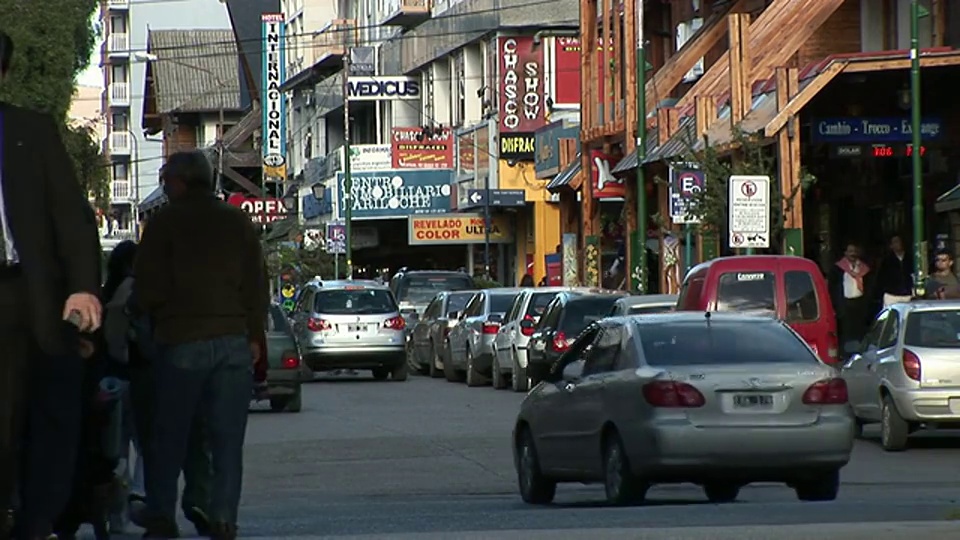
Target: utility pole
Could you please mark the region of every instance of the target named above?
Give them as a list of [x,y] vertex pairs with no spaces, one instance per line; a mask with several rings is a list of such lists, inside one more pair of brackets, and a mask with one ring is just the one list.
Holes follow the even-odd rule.
[[[224,107],[224,95],[222,91],[219,102],[219,110],[217,148],[218,160],[217,175],[215,185],[215,195],[219,197],[222,192],[222,185],[224,157],[224,138],[225,130]],[[225,91],[226,87],[221,84],[221,90]]]
[[913,210],[914,286],[914,294],[918,296],[924,295],[924,269],[926,265],[926,254],[924,238],[923,182],[922,171],[921,96],[920,60],[919,52],[919,0],[913,0],[911,10],[911,45],[910,49],[911,69],[912,152],[913,200]]
[[344,180],[343,191],[345,238],[345,271],[347,280],[352,280],[353,276],[352,249],[352,208],[353,204],[352,191],[351,160],[350,113],[349,102],[349,95],[350,49],[348,45],[348,32],[344,32],[343,81],[344,138],[343,153],[343,160]]
[[[490,266],[490,231],[491,227],[490,204],[490,174],[488,170],[484,180],[484,273],[484,278],[488,280],[491,279]],[[475,160],[483,159],[478,152],[474,152]],[[478,146],[476,139],[477,130],[474,133],[474,146]],[[480,169],[475,164],[474,169],[475,171]]]
[[633,258],[633,263],[636,268],[637,294],[647,294],[647,255],[646,251],[647,231],[647,202],[643,162],[645,158],[646,132],[646,66],[644,36],[644,0],[636,0],[636,33],[637,37],[636,72],[637,85],[636,94],[637,107],[636,148],[637,162],[636,173],[637,229],[636,233],[637,239],[633,246],[636,253]]
[[133,171],[129,171],[133,173],[132,184],[132,226],[134,237],[134,241],[138,242],[140,241],[139,190],[139,164],[140,158],[139,143],[131,129],[127,131],[133,147]]

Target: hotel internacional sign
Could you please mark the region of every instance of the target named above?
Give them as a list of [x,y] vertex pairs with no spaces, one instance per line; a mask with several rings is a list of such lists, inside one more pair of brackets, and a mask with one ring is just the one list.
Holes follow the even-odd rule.
[[261,79],[262,91],[261,99],[262,111],[262,162],[264,178],[286,179],[286,103],[280,88],[286,77],[285,69],[286,61],[284,31],[284,15],[279,13],[263,13],[261,17],[262,29],[262,75]]

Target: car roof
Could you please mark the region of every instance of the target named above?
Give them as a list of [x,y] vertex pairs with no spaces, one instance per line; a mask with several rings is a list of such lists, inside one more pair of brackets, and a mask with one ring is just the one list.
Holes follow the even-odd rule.
[[903,303],[893,304],[892,307],[902,312],[925,311],[932,311],[949,310],[953,309],[960,310],[960,300],[920,300]]
[[787,255],[737,255],[716,258],[700,263],[688,271],[687,276],[701,273],[712,268],[723,270],[731,269],[735,270],[740,269],[749,270],[766,265],[774,266],[784,263],[793,269],[805,269],[819,273],[819,269],[813,261],[802,257]]
[[629,315],[613,318],[609,320],[632,321],[639,324],[693,323],[700,322],[706,325],[707,321],[714,322],[754,324],[761,323],[783,324],[775,318],[768,316],[764,313],[711,312],[695,311],[678,311],[661,313],[637,315]]
[[438,270],[401,270],[396,273],[395,276],[418,275],[427,275],[444,276],[448,275],[453,276],[461,276],[472,277],[465,272],[458,271]]
[[676,304],[678,297],[677,295],[659,294],[651,294],[649,295],[633,295],[618,299],[617,303],[629,306],[655,305],[666,304]]
[[385,285],[374,282],[358,281],[352,281],[342,280],[344,281],[326,282],[320,286],[320,290],[337,290],[352,289],[361,290],[365,289],[370,290],[380,290],[389,291],[389,287]]

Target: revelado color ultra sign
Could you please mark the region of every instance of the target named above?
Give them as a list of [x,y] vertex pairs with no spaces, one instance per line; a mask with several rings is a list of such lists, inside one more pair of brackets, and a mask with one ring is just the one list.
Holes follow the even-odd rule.
[[285,67],[284,15],[276,13],[264,13],[261,15],[263,48],[262,53],[262,126],[261,130],[262,144],[263,177],[286,179],[286,104],[280,88],[286,78]]
[[420,82],[414,78],[405,76],[383,77],[377,76],[373,77],[353,76],[348,81],[348,98],[353,101],[403,100],[415,100],[420,98]]

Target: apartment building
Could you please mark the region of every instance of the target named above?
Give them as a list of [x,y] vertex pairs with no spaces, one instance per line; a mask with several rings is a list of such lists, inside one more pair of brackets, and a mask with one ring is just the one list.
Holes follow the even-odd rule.
[[107,223],[103,235],[104,245],[135,236],[138,230],[137,203],[157,187],[157,172],[162,164],[161,142],[146,137],[135,120],[142,115],[144,90],[144,64],[151,59],[146,52],[148,28],[230,28],[226,11],[222,4],[208,0],[188,0],[177,2],[174,10],[169,3],[143,0],[103,0],[100,21],[104,41],[101,47],[101,64],[104,81],[104,88],[100,110],[105,128],[103,148],[111,164],[111,209],[104,218]]

